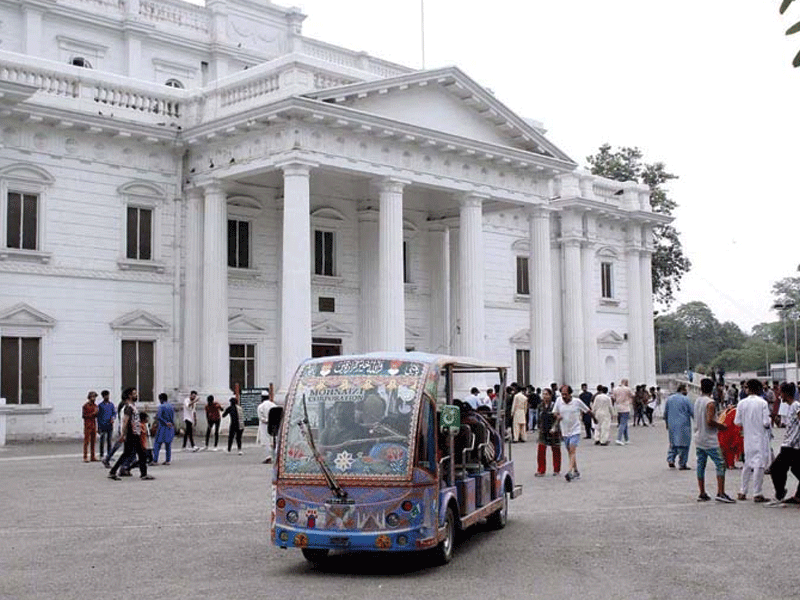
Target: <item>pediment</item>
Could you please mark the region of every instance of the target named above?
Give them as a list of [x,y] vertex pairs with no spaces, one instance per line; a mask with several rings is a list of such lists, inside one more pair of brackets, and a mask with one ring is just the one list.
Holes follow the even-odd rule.
[[312,336],[320,337],[323,336],[348,336],[353,335],[351,331],[346,329],[340,325],[330,320],[326,320],[319,322],[312,325]]
[[262,323],[255,319],[250,318],[240,313],[229,318],[228,323],[228,327],[229,331],[241,333],[265,333],[266,328]]
[[527,328],[519,331],[513,335],[510,339],[510,343],[516,345],[523,345],[528,346],[530,343],[530,330]]
[[169,330],[169,325],[164,321],[144,310],[137,310],[126,314],[113,321],[110,325],[113,330],[129,330],[159,332],[163,332]]
[[422,71],[390,78],[332,88],[307,94],[308,97],[415,126],[437,131],[485,143],[512,148],[572,163],[571,159],[544,136],[541,130],[514,113],[491,93],[454,67],[428,71]]
[[612,346],[620,346],[624,341],[624,337],[615,331],[611,330],[606,330],[599,335],[597,339],[598,344],[605,347]]
[[19,303],[1,312],[0,313],[0,326],[47,327],[53,327],[56,323],[55,319],[43,313],[24,303]]

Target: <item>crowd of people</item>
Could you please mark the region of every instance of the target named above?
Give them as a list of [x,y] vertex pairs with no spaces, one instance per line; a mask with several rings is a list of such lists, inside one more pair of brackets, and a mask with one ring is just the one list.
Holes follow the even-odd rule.
[[[90,391],[82,408],[84,427],[83,462],[101,462],[109,471],[108,477],[114,481],[130,475],[133,469],[138,469],[142,480],[154,480],[147,467],[172,465],[172,442],[179,427],[175,417],[175,410],[166,393],[158,394],[159,404],[153,419],[137,406],[138,394],[136,388],[125,388],[119,403],[115,406],[107,389],[101,392],[102,399],[98,404],[96,391]],[[239,455],[243,455],[242,438],[245,427],[245,416],[237,397],[231,397],[225,410],[212,395],[207,396],[205,407],[206,420],[205,447],[199,448],[194,441],[194,431],[197,424],[198,393],[192,390],[183,403],[183,451],[197,452],[201,450],[218,451],[220,425],[223,418],[229,418],[227,453],[231,453],[234,441]],[[271,462],[270,436],[267,429],[270,410],[276,406],[265,393],[257,409],[261,443],[266,449],[264,463]],[[111,460],[121,447],[122,452],[112,466]],[[162,446],[165,453],[163,462],[158,462]],[[96,450],[99,432],[99,452]],[[213,431],[213,446],[210,444]]]

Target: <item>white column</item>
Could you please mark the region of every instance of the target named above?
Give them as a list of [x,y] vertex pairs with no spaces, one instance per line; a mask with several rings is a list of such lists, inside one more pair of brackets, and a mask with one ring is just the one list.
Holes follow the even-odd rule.
[[627,273],[628,337],[628,345],[629,377],[631,385],[637,385],[645,382],[644,353],[642,302],[641,291],[642,287],[641,283],[640,250],[638,242],[638,235],[634,235],[629,241],[629,245],[626,249]]
[[531,292],[530,305],[530,363],[531,367],[530,380],[535,387],[547,387],[554,378],[553,329],[553,304],[551,243],[550,228],[550,212],[542,207],[535,207],[528,212],[530,243],[529,268],[529,279]]
[[585,377],[584,348],[582,275],[581,270],[581,240],[574,238],[570,238],[562,241],[565,281],[563,314],[565,382],[576,389]]
[[597,298],[597,275],[595,269],[595,218],[591,215],[587,215],[586,221],[587,227],[587,238],[583,243],[581,253],[582,287],[583,303],[583,319],[584,339],[583,339],[585,370],[583,377],[583,381],[589,384],[590,392],[600,383],[599,372],[597,338],[597,332],[595,321]]
[[287,389],[300,362],[311,356],[311,251],[310,228],[310,165],[299,163],[282,165],[284,184],[282,238],[280,339],[280,381],[277,389],[283,391]]
[[431,290],[430,311],[430,352],[447,354],[451,353],[450,333],[450,231],[448,227],[444,226],[429,231],[429,249]]
[[367,352],[380,350],[379,333],[380,328],[379,311],[379,296],[377,283],[379,276],[379,267],[378,263],[379,249],[378,211],[373,208],[365,208],[358,211],[359,241],[359,272],[360,294],[360,352]]
[[203,390],[223,399],[230,394],[229,385],[228,305],[227,250],[227,214],[226,193],[218,181],[205,187],[203,242],[203,288],[202,355],[203,359],[201,369]]
[[484,259],[482,198],[474,195],[466,195],[460,199],[459,258],[459,297],[461,312],[461,354],[478,358],[485,357],[485,332]]
[[405,351],[405,291],[403,277],[403,194],[404,182],[393,180],[385,180],[380,183],[379,194],[380,211],[379,216],[379,276],[378,280],[379,292],[379,337],[380,349],[386,351]]
[[24,41],[25,53],[38,58],[41,57],[42,36],[42,20],[43,12],[40,8],[28,5],[23,5],[22,8],[24,23]]
[[642,309],[642,324],[644,351],[644,378],[641,383],[645,383],[649,386],[656,386],[656,363],[654,322],[654,309],[652,279],[652,252],[648,238],[652,235],[649,227],[645,227],[643,232],[644,238],[643,246],[647,248],[640,253],[640,270]]
[[184,283],[185,281],[183,315],[184,321],[182,347],[183,367],[183,376],[182,387],[186,389],[201,387],[201,325],[203,301],[203,266],[204,262],[202,236],[203,232],[202,204],[203,200],[203,190],[199,188],[190,188],[186,194],[186,225],[184,235],[186,249]]

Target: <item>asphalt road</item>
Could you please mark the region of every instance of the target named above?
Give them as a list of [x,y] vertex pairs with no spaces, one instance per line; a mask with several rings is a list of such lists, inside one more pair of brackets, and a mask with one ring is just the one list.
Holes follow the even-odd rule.
[[[172,466],[152,469],[155,481],[140,481],[136,476],[113,482],[99,463],[82,463],[79,442],[9,445],[0,451],[0,599],[140,599],[144,598],[305,599],[375,598],[386,599],[518,598],[653,599],[770,598],[800,598],[796,572],[800,549],[800,510],[789,508],[770,509],[747,501],[731,505],[698,502],[694,471],[670,471],[665,464],[666,434],[662,424],[653,428],[632,428],[632,445],[600,447],[582,441],[578,456],[582,479],[569,484],[561,477],[534,478],[536,443],[514,444],[513,453],[524,495],[511,503],[508,526],[500,532],[472,529],[457,546],[452,564],[430,568],[422,557],[387,554],[334,556],[324,568],[311,567],[298,551],[277,549],[268,543],[269,479],[260,450],[249,445],[244,456],[221,452],[175,453]],[[740,471],[729,472],[728,492],[737,492]],[[716,490],[711,468],[706,479],[710,494]],[[764,494],[773,494],[769,481]]]

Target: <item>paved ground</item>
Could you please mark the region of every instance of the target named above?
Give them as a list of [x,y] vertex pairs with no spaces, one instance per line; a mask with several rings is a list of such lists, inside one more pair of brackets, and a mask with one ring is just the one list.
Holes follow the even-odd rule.
[[[269,478],[259,450],[249,445],[243,457],[223,453],[176,453],[173,466],[153,469],[156,481],[144,482],[135,477],[114,483],[98,463],[83,464],[78,442],[7,446],[0,449],[0,593],[1,599],[170,598],[399,598],[549,598],[623,599],[798,598],[800,593],[795,574],[800,553],[800,509],[769,509],[749,502],[732,505],[698,504],[694,472],[669,471],[665,464],[666,436],[662,425],[656,428],[633,428],[630,447],[581,445],[578,456],[583,478],[574,484],[555,477],[534,478],[535,443],[515,444],[513,450],[524,495],[511,504],[509,526],[499,533],[474,529],[457,547],[453,564],[431,569],[423,560],[388,554],[335,556],[323,570],[309,566],[298,551],[281,551],[268,544]],[[728,491],[737,491],[739,470],[729,474]]]

